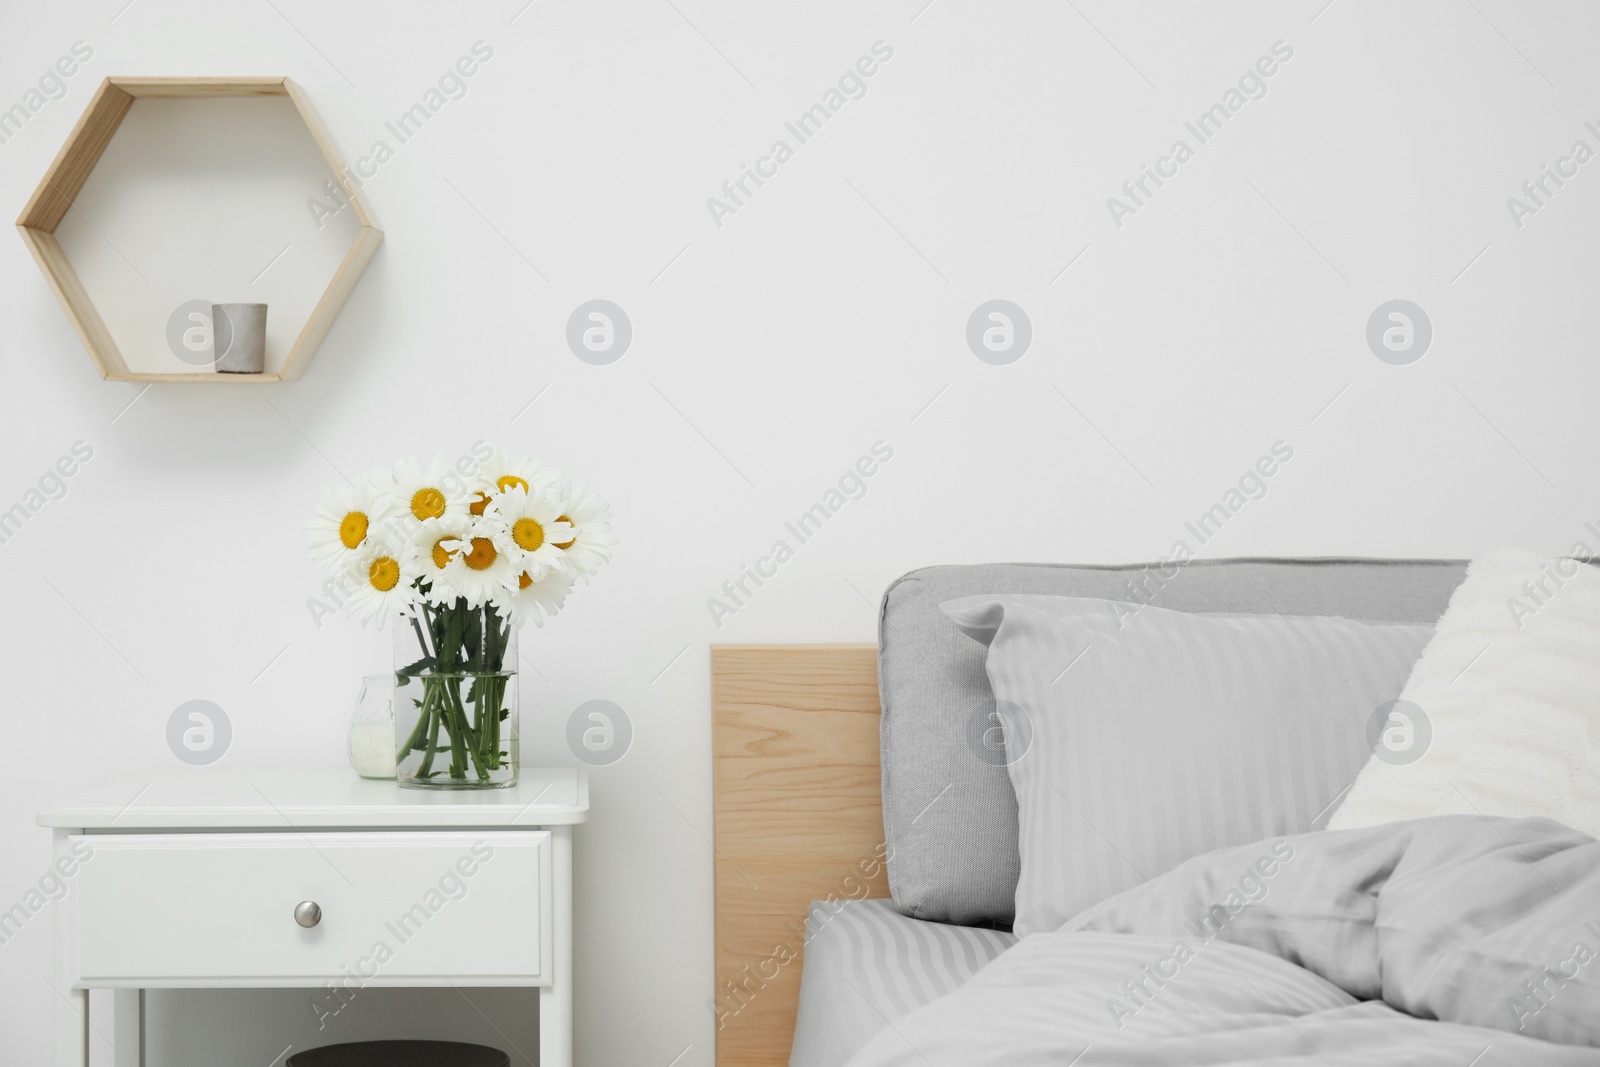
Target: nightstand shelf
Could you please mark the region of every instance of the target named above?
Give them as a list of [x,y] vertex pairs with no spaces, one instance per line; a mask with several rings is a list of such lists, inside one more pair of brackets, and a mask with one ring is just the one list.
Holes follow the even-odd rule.
[[[18,219],[18,229],[103,379],[138,382],[229,382],[264,383],[298,379],[322,342],[383,238],[357,185],[346,177],[345,164],[301,89],[286,77],[111,77],[104,80]],[[141,372],[132,369],[55,234],[135,102],[195,98],[258,98],[287,97],[338,182],[359,223],[358,234],[276,372],[250,374]]]

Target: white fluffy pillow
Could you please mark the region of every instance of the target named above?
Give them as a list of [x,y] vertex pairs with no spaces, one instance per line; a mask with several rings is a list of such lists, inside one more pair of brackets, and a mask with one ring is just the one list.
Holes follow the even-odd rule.
[[1405,753],[1403,744],[1377,748],[1328,824],[1329,829],[1355,828],[1444,813],[1548,817],[1600,837],[1600,570],[1577,561],[1506,549],[1473,562],[1407,682],[1398,711],[1416,722],[1390,717],[1402,742],[1409,727],[1413,752]]

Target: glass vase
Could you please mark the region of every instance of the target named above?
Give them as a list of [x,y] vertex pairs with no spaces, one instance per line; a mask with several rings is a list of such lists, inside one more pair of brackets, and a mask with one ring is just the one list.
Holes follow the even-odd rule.
[[491,606],[472,608],[459,599],[452,605],[419,607],[416,618],[399,621],[395,631],[394,721],[397,754],[396,779],[401,787],[425,789],[474,789],[510,787],[516,783],[519,769],[517,643],[516,629]]

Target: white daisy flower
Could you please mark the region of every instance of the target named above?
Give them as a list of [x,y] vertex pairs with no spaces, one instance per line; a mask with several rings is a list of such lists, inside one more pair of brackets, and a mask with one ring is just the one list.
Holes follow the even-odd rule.
[[435,457],[425,468],[411,457],[398,461],[392,469],[390,492],[397,507],[417,523],[440,518],[451,512],[466,513],[466,502],[458,493],[453,495],[448,489],[450,468],[443,458]]
[[418,575],[413,563],[414,552],[396,552],[374,545],[355,552],[348,563],[356,588],[343,606],[346,613],[360,621],[363,626],[376,621],[380,629],[390,617],[411,615],[418,598],[415,582]]
[[475,522],[463,509],[457,512],[447,511],[443,517],[423,521],[411,539],[410,546],[416,556],[416,567],[425,586],[426,600],[433,605],[450,605],[459,596],[444,574],[459,554],[459,548],[445,548],[447,542],[456,545],[470,539]]
[[563,605],[565,597],[573,587],[575,577],[563,567],[544,571],[542,576],[535,578],[535,569],[524,570],[518,574],[515,589],[505,594],[499,603],[501,611],[508,616],[514,628],[530,621],[542,627],[543,618],[553,616]]
[[585,485],[564,479],[551,491],[563,502],[557,522],[569,524],[572,531],[569,540],[557,541],[556,548],[562,551],[567,564],[587,582],[600,565],[610,560],[611,551],[618,541],[612,531],[609,505]]
[[352,485],[338,485],[327,488],[306,528],[311,544],[311,557],[322,567],[334,569],[345,563],[394,517],[393,499],[369,478],[363,478]]
[[465,599],[470,607],[476,608],[490,602],[501,603],[501,597],[516,586],[517,571],[512,561],[513,547],[508,544],[494,524],[479,521],[473,524],[464,537],[442,540],[437,547],[453,555],[441,573],[447,590]]
[[527,457],[512,458],[502,447],[495,446],[490,457],[479,463],[469,497],[471,514],[483,515],[494,495],[518,488],[526,492],[549,481],[550,475],[541,474],[536,463]]
[[535,488],[531,492],[520,487],[515,487],[495,495],[484,519],[495,523],[508,541],[521,552],[517,564],[535,574],[564,566],[563,552],[558,546],[559,542],[571,542],[574,532],[570,524],[561,520],[561,503],[546,490]]

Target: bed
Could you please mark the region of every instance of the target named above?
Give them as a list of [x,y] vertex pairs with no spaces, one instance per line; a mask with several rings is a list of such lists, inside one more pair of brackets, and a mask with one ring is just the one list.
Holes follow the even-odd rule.
[[842,1064],[887,1025],[955,991],[1016,942],[1015,935],[1007,931],[924,921],[905,916],[887,900],[847,900],[834,905],[815,903],[808,918],[804,972],[790,1057],[795,1064]]
[[[715,760],[716,990],[709,1009],[716,1019],[718,1064],[838,1067],[864,1047],[870,1063],[929,1062],[926,1041],[954,1051],[961,1043],[938,1029],[988,996],[1005,1005],[1019,998],[994,960],[1022,967],[1007,920],[1016,862],[990,846],[1017,832],[1015,798],[1003,803],[1006,767],[961,762],[959,771],[938,770],[952,755],[903,741],[923,726],[905,707],[932,698],[913,687],[937,674],[937,697],[966,702],[984,682],[984,654],[949,627],[949,604],[975,594],[1096,598],[1229,620],[1251,612],[1284,620],[1323,615],[1424,628],[1425,642],[1468,571],[1465,560],[1249,560],[1101,567],[1022,565],[926,568],[897,581],[884,598],[879,645],[713,646],[714,756]],[[1416,869],[1476,834],[1487,866],[1506,848],[1560,853],[1600,892],[1600,873],[1588,872],[1591,838],[1559,823],[1482,821],[1482,825],[1438,819],[1435,834],[1366,830],[1357,847],[1320,854],[1302,843],[1301,871],[1371,885],[1378,869]],[[1026,938],[1027,952],[1049,952],[1051,938],[1073,936],[1072,951],[1035,962],[1034,974],[1071,996],[1086,974],[1062,973],[1061,958],[1077,959],[1100,938],[1116,953],[1148,951],[1136,936],[1167,937],[1179,919],[1131,888],[1114,896],[1118,910],[1069,908],[1072,930]],[[1250,980],[1286,1004],[1299,997],[1328,1013],[1332,1048],[1367,1026],[1394,1026],[1380,997],[1353,997],[1314,974],[1300,982],[1316,947],[1308,944],[1280,989],[1270,966]],[[1499,921],[1511,924],[1542,901],[1532,867],[1503,887]],[[1240,923],[1228,936],[1247,945],[1294,944],[1295,931]],[[1539,1018],[1538,1026],[1566,1025],[1582,1040],[1584,1022],[1566,1017],[1589,1002],[1587,988]],[[1422,1043],[1478,1040],[1478,1030],[1430,1022]],[[1595,1050],[1553,1046],[1552,1062],[1600,1062]],[[1429,961],[1374,958],[1369,969],[1423,972]],[[1219,945],[1206,954],[1206,968],[1255,949]],[[1304,1045],[1306,1028],[1324,1025],[1318,1017],[1284,1029],[1284,1040]],[[1250,1013],[1251,1005],[1218,1002],[1205,1011]],[[1423,989],[1411,1012],[1428,1012],[1435,992]],[[1314,892],[1285,878],[1279,895]],[[1216,871],[1196,869],[1195,885],[1214,884]],[[1264,963],[1253,958],[1233,964],[1241,975]],[[1254,908],[1249,922],[1266,921],[1272,908]],[[890,865],[895,868],[895,901],[888,901]],[[1092,998],[1100,1020],[1104,1024],[1105,998]],[[1345,965],[1343,956],[1326,962],[1330,974]],[[1199,863],[1226,862],[1222,849]],[[1295,815],[1308,831],[1324,824]],[[1361,978],[1332,974],[1355,989]],[[1065,1043],[1050,1055],[1072,1059]],[[1132,993],[1129,1016],[1144,1004]],[[933,768],[921,789],[913,778]]]

